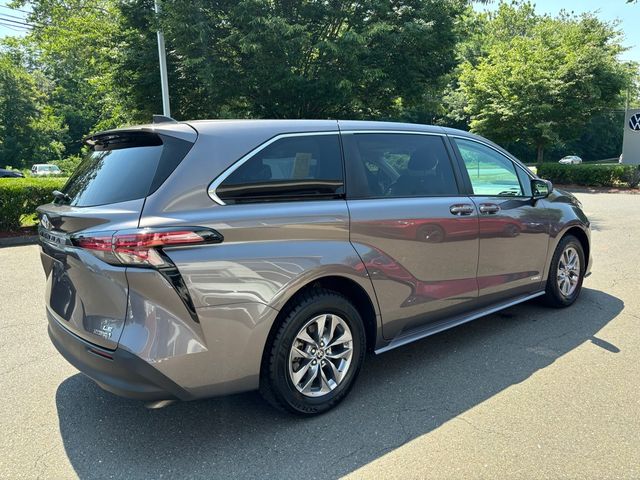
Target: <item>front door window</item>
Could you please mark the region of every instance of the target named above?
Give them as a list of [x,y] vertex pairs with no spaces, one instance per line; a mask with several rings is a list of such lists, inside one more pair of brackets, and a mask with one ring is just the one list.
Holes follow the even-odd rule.
[[474,141],[462,139],[455,140],[470,178],[474,195],[491,196],[523,196],[523,191],[513,162],[503,155],[486,146]]

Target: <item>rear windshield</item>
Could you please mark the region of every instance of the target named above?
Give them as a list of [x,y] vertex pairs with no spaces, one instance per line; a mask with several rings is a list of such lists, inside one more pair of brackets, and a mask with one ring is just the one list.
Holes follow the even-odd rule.
[[109,204],[144,198],[157,189],[172,172],[184,157],[192,144],[188,142],[170,137],[161,137],[155,134],[136,133],[106,137],[98,140],[69,179],[63,190],[68,197],[69,205],[85,207]]

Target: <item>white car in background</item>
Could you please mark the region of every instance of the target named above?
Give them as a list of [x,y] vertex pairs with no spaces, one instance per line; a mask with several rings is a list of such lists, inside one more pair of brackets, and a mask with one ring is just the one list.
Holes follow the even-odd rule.
[[570,155],[562,158],[559,162],[561,164],[569,165],[570,164],[581,164],[583,160],[579,157],[574,155]]
[[32,176],[41,176],[56,175],[63,174],[61,170],[57,165],[49,164],[36,164],[32,166],[31,171]]

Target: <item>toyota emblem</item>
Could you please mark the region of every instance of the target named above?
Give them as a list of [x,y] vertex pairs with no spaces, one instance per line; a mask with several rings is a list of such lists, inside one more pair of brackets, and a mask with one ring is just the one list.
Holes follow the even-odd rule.
[[45,213],[42,217],[40,222],[43,227],[48,230],[52,229],[51,228],[51,223],[47,215]]

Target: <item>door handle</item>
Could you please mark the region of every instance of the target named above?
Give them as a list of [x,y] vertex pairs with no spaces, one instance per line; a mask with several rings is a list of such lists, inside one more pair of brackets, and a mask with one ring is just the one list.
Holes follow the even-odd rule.
[[474,211],[474,209],[472,205],[468,204],[456,204],[450,206],[450,211],[453,215],[462,216],[466,216],[471,215]]
[[480,213],[485,214],[493,214],[497,213],[500,209],[500,208],[497,204],[489,203],[484,203],[479,205],[479,209]]

